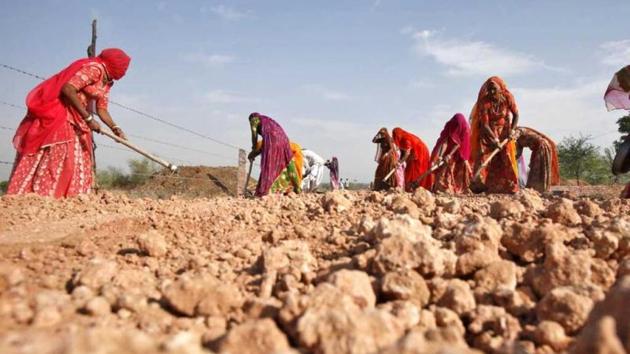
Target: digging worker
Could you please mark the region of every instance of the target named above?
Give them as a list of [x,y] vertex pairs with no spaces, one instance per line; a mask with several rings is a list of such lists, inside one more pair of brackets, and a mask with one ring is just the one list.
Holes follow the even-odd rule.
[[[386,190],[404,186],[404,167],[398,164],[399,158],[400,156],[393,139],[386,128],[384,127],[377,132],[372,141],[373,143],[377,144],[377,151],[375,156],[375,160],[378,164],[375,173],[374,181],[372,187],[376,191]],[[392,170],[396,170],[393,174],[389,174]]]
[[[122,129],[114,123],[108,111],[108,99],[110,90],[115,80],[120,80],[125,74],[130,63],[130,58],[122,49],[104,49],[98,57],[77,60],[61,71],[38,85],[26,97],[27,113],[17,129],[13,141],[16,152],[15,164],[8,184],[7,194],[37,193],[44,196],[67,197],[90,192],[94,178],[93,169],[93,144],[91,130],[98,132],[102,129],[92,113],[97,113],[101,120],[119,137],[125,138]],[[95,101],[96,112],[91,112],[88,108],[88,101]]]
[[[482,86],[479,92],[477,101],[473,108],[471,115],[471,158],[475,173],[480,172],[473,184],[479,186],[474,188],[476,192],[485,191],[492,193],[515,193],[519,190],[516,154],[516,147],[513,137],[514,131],[518,122],[518,109],[513,96],[507,87],[506,83],[500,78],[495,76],[488,79]],[[486,164],[487,160],[496,149],[498,153]]]
[[517,158],[521,156],[524,148],[528,148],[532,151],[529,166],[529,172],[527,176],[526,187],[534,189],[542,193],[549,191],[550,187],[559,183],[559,168],[557,148],[555,143],[548,137],[541,133],[531,128],[525,127],[518,127],[516,132]]
[[[249,116],[252,144],[252,149],[248,157],[251,162],[259,155],[261,155],[261,170],[256,189],[255,195],[261,197],[270,193],[288,193],[290,192],[301,193],[301,187],[298,174],[288,138],[281,126],[271,118],[257,113],[253,113]],[[263,138],[260,142],[258,139],[259,135]]]
[[316,192],[323,179],[325,166],[326,161],[320,156],[311,150],[307,149],[302,149],[302,153],[304,158],[304,171],[303,176],[302,187],[303,191],[308,192]]
[[432,184],[432,179],[430,174],[425,178],[420,181],[417,180],[429,169],[430,158],[428,149],[424,142],[418,137],[398,127],[393,129],[393,139],[401,154],[398,164],[406,163],[404,176],[405,182],[405,191],[412,192],[420,186],[430,191]]
[[433,149],[431,157],[432,166],[438,167],[433,171],[434,180],[432,188],[434,192],[461,193],[468,191],[471,177],[472,177],[472,170],[468,161],[470,157],[470,130],[468,122],[463,114],[457,113],[446,123]]

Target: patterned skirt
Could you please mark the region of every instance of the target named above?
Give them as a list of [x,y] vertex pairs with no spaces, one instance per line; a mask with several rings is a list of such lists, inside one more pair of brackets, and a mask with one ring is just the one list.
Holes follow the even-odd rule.
[[43,196],[52,196],[57,198],[74,196],[91,191],[93,179],[91,142],[91,134],[76,129],[68,122],[62,129],[68,129],[72,131],[72,140],[44,147],[32,154],[16,155],[15,163],[8,186],[7,194],[17,194],[36,193]]

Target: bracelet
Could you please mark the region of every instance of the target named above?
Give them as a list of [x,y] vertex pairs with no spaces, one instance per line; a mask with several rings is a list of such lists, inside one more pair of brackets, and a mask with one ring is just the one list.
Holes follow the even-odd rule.
[[111,130],[119,129],[121,128],[117,125],[113,125],[111,128]]
[[86,123],[92,121],[94,119],[92,115],[90,115],[86,118],[84,118],[84,120]]

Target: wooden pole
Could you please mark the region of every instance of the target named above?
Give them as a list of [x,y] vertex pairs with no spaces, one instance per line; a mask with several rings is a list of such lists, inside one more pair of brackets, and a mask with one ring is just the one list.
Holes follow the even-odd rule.
[[[97,19],[93,19],[92,23],[91,40],[90,44],[87,50],[88,57],[92,58],[96,56],[97,23]],[[92,145],[92,159],[93,181],[92,186],[97,193],[99,189],[97,178],[97,169],[95,152],[96,148],[96,144],[94,142],[94,135],[91,131]],[[96,110],[96,103],[93,99],[88,102],[88,110],[93,114]]]
[[169,169],[174,172],[177,171],[177,166],[171,163],[148,152],[132,143],[113,134],[104,130],[101,130],[100,133],[114,140],[119,143],[124,145],[131,149],[148,158]]

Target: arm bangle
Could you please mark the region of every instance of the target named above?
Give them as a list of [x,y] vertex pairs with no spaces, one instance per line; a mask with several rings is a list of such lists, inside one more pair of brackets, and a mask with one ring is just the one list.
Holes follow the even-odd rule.
[[94,119],[92,115],[90,115],[86,118],[84,118],[84,120],[86,123],[92,121]]

